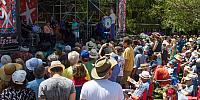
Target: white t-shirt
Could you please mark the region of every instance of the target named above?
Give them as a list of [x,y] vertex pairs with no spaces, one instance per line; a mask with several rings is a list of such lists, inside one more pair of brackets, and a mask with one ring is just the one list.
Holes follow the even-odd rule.
[[118,64],[120,67],[120,72],[118,76],[123,76],[123,65],[125,64],[125,60],[123,56],[118,56]]
[[80,96],[80,100],[123,100],[124,98],[122,87],[117,83],[107,80],[92,80],[87,82],[83,85]]

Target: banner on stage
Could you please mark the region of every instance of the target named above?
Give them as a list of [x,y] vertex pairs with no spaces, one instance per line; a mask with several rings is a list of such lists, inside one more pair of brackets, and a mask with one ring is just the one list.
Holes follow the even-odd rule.
[[24,21],[28,26],[28,24],[32,24],[36,21],[37,21],[38,14],[37,10],[38,2],[37,0],[20,0],[20,11],[21,21]]
[[0,48],[2,48],[8,45],[11,46],[9,45],[14,45],[18,44],[18,36],[16,26],[17,25],[16,22],[16,0],[0,0]]
[[118,27],[119,30],[117,31],[121,32],[125,32],[126,30],[126,0],[119,0],[119,5],[118,9],[119,9],[118,15],[118,19],[119,27],[118,25],[119,29]]

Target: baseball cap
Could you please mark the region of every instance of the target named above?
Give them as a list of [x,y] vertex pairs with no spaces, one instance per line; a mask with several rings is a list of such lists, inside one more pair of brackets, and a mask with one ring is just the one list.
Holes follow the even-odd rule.
[[23,70],[19,70],[15,71],[12,75],[12,81],[16,84],[21,84],[19,85],[23,84],[24,80],[25,81],[27,73]]
[[81,57],[84,58],[89,58],[89,54],[90,55],[88,51],[86,50],[82,50],[81,53]]

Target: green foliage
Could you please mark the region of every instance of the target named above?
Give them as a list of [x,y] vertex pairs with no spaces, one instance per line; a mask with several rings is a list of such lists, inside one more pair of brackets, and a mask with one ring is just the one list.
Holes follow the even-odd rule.
[[158,22],[156,20],[158,19],[154,19],[151,15],[147,14],[149,13],[149,9],[151,9],[153,4],[154,4],[155,1],[153,0],[127,0],[127,4],[126,2],[127,6],[126,8],[127,10],[126,25],[128,33],[135,32],[137,32],[137,24],[140,23],[148,23],[150,24]]
[[188,32],[194,30],[200,27],[200,0],[161,0],[163,1],[158,1],[154,4],[152,9],[149,11],[152,13],[149,13],[150,15],[155,17],[156,18],[160,18],[162,22],[161,23],[164,29],[165,28],[173,28],[176,30],[174,31],[181,32],[179,31]]

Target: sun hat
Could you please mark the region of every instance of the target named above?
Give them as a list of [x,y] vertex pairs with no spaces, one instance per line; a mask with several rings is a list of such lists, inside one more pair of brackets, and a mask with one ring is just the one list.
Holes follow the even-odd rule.
[[32,58],[26,61],[26,65],[27,69],[33,71],[34,69],[35,68],[42,65],[43,63],[44,62],[40,59],[36,58]]
[[89,53],[87,50],[82,50],[80,55],[82,55],[80,56],[84,59],[88,59],[90,54]]
[[142,73],[138,75],[142,78],[145,79],[150,79],[150,77],[151,77],[149,72],[147,71],[142,71]]
[[1,58],[1,64],[4,64],[2,65],[9,63],[13,62],[12,61],[11,57],[8,55],[3,55]]
[[37,53],[36,51],[35,57],[41,59],[45,59],[44,55],[42,51],[38,51]]
[[12,75],[12,81],[16,84],[22,85],[26,78],[27,73],[25,72],[27,71],[22,70],[19,70],[15,71]]
[[59,56],[54,53],[50,55],[46,58],[50,61],[54,61],[58,60]]
[[65,66],[59,61],[53,61],[52,60],[51,65],[52,66],[48,67],[48,72],[51,73],[51,69],[57,67],[61,67],[63,70],[64,72]]
[[91,72],[91,76],[95,79],[101,79],[105,78],[105,77],[110,69],[112,69],[116,64],[117,66],[117,61],[112,59],[108,59],[107,57],[103,57],[99,59],[95,62],[94,67]]
[[67,45],[66,47],[65,45],[65,51],[71,51],[71,49],[72,51],[71,46]]
[[4,81],[8,81],[8,83],[11,79],[12,74],[17,70],[19,70],[23,69],[23,66],[21,64],[15,63],[10,63],[3,65],[0,69],[0,79]]
[[94,48],[95,46],[95,44],[91,41],[90,41],[86,43],[87,48],[90,49]]
[[139,68],[137,69],[144,69],[149,67],[149,64],[145,63],[146,64],[141,64]]
[[175,54],[175,59],[179,60],[177,61],[182,61],[182,56],[178,54],[176,56]]
[[194,42],[193,38],[189,38],[189,42]]
[[183,78],[185,79],[183,80],[188,81],[192,79],[191,77],[187,75],[187,76]]
[[98,57],[98,53],[96,49],[91,49],[89,53],[90,53],[89,57],[92,58],[97,59]]

